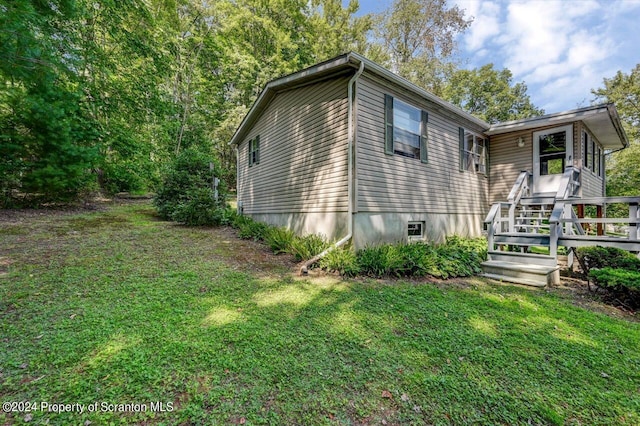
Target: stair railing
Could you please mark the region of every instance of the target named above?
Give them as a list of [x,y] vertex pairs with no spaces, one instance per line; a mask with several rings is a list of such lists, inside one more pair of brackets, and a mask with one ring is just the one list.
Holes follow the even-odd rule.
[[578,197],[580,195],[581,177],[580,169],[572,166],[567,166],[564,172],[560,182],[559,188],[556,194],[556,199],[560,199],[562,200],[574,197]]
[[[494,236],[498,233],[505,232],[504,224],[508,224],[507,232],[514,232],[515,228],[515,210],[521,199],[524,196],[530,195],[530,186],[532,174],[527,171],[522,171],[517,178],[508,196],[508,202],[498,202],[493,204],[484,222],[487,229],[487,235],[489,251],[493,251],[495,246],[494,241]],[[508,213],[504,215],[503,209],[508,209]]]
[[[567,166],[562,176],[558,190],[554,199],[556,199],[553,210],[549,219],[550,233],[550,256],[557,258],[558,240],[563,236],[565,231],[570,235],[572,231],[571,224],[566,220],[575,218],[573,211],[572,203],[569,201],[571,198],[579,196],[581,183],[581,178],[580,169],[572,166]],[[563,223],[567,223],[566,230],[563,230]]]
[[509,204],[509,212],[508,216],[509,222],[509,232],[515,232],[515,215],[516,209],[522,197],[530,195],[532,173],[525,171],[521,171],[512,188],[507,199]]

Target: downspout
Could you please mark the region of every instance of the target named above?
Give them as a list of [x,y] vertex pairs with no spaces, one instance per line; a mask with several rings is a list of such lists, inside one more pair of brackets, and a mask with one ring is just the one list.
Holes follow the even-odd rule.
[[239,156],[239,147],[236,143],[235,147],[236,161],[236,205],[237,203],[236,209],[236,213],[240,215],[244,215],[243,206],[243,201],[238,199],[240,193],[239,188],[240,181],[239,178],[239,173],[240,169],[239,164],[240,161]]
[[347,224],[348,226],[347,235],[319,254],[308,260],[303,264],[300,270],[301,275],[306,275],[308,272],[308,267],[322,258],[331,251],[342,246],[352,238],[353,232],[353,194],[354,190],[353,186],[353,147],[355,136],[354,120],[355,114],[354,115],[353,95],[356,81],[364,71],[365,64],[361,61],[358,70],[350,80],[348,84],[348,145],[347,149],[348,165],[348,190],[347,194],[348,200]]

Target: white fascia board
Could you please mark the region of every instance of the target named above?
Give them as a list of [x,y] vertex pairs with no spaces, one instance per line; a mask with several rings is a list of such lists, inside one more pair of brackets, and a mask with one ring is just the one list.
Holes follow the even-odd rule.
[[610,149],[623,148],[627,146],[629,142],[620,122],[617,112],[612,103],[593,106],[526,119],[494,124],[486,133],[490,136],[514,132],[566,124],[578,121],[583,121],[589,129],[598,139],[604,148]]
[[340,68],[352,67],[356,70],[362,62],[366,70],[402,87],[407,90],[474,124],[484,130],[490,127],[488,123],[466,112],[460,108],[436,96],[377,64],[354,52],[350,52],[292,74],[279,78],[268,83],[243,120],[231,139],[228,145],[239,144],[241,139],[248,130],[249,126],[258,118],[278,90],[297,85],[304,81],[311,81],[316,76],[320,76]]

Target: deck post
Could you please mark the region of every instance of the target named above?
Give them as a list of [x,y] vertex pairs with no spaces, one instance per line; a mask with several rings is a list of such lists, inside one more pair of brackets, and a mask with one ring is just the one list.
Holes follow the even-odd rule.
[[[603,205],[597,205],[596,208],[597,214],[596,214],[598,219],[602,219],[603,217],[603,212],[604,210]],[[600,236],[604,235],[604,230],[603,223],[599,222],[598,222],[596,226],[597,230],[597,235]]]
[[515,216],[516,206],[517,206],[515,202],[511,202],[509,209],[508,218],[508,224],[509,230],[507,231],[511,233],[515,232]]
[[[562,218],[569,219],[573,218],[572,217],[573,210],[571,204],[568,203],[564,205],[564,209],[563,211]],[[568,221],[566,221],[564,227],[565,227],[564,232],[565,235],[572,235],[573,233],[572,223]]]
[[640,218],[640,210],[637,203],[629,203],[629,239],[634,240],[640,240],[640,227],[638,226],[638,222]]

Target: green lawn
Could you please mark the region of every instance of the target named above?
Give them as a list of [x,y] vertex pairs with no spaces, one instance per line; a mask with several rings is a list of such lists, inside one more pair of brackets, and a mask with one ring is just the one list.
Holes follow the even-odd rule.
[[[190,229],[155,220],[150,204],[139,202],[92,213],[18,216],[0,221],[0,401],[30,401],[31,413],[0,413],[0,423],[11,424],[126,424],[561,424],[573,425],[640,424],[640,324],[629,317],[608,315],[578,306],[570,292],[547,291],[488,284],[478,279],[440,283],[397,281],[341,280],[334,277],[295,278],[290,260],[270,254],[258,244],[234,239],[232,231],[221,229]],[[84,413],[47,411],[47,404],[83,404]]]

